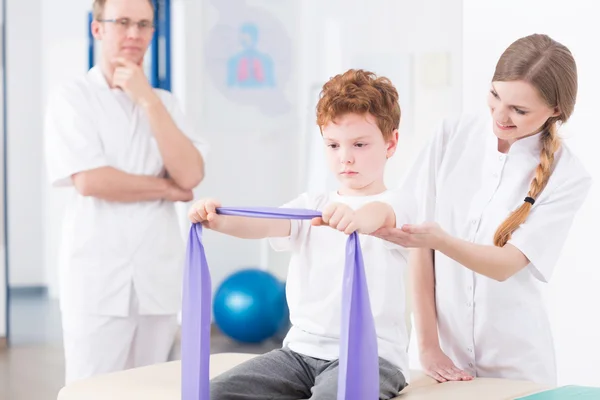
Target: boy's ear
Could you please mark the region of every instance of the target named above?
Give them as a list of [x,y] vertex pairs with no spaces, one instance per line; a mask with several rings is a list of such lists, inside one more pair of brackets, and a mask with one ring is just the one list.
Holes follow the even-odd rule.
[[398,133],[398,129],[394,129],[390,138],[387,142],[387,152],[386,156],[388,159],[392,157],[397,149],[398,139],[399,134]]

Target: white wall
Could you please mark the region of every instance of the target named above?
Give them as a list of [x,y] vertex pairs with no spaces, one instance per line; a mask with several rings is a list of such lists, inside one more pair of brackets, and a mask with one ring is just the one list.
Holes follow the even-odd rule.
[[[412,58],[412,74],[409,88],[402,87],[403,80],[393,82],[398,85],[401,101],[405,90],[411,91],[411,103],[400,104],[404,112],[401,123],[398,151],[390,161],[386,177],[389,186],[394,186],[401,179],[406,170],[415,160],[417,152],[431,136],[435,126],[446,114],[460,111],[461,89],[461,0],[427,0],[416,2],[354,0],[352,6],[352,15],[346,29],[346,41],[344,47],[345,67],[352,67],[350,55],[383,55],[393,63],[394,56],[408,56]],[[389,64],[382,73],[395,78],[398,64]]]
[[[59,7],[55,2],[41,1],[41,7],[43,18],[41,22],[41,38],[42,42],[41,53],[41,71],[39,103],[41,115],[45,113],[47,96],[52,88],[65,80],[69,80],[86,73],[88,66],[87,14],[91,7],[91,1],[71,0],[61,0]],[[48,285],[50,296],[57,296],[57,253],[60,242],[60,230],[66,195],[65,190],[53,189],[48,184],[45,171],[45,161],[39,166],[40,176],[39,184],[42,189],[44,201],[42,205],[43,225],[42,235],[44,244],[43,251],[38,252],[44,256],[43,268],[41,272],[44,282]],[[39,140],[39,145],[43,145],[43,139],[40,133]]]
[[595,252],[597,245],[597,228],[600,224],[600,213],[596,205],[600,201],[597,181],[599,177],[600,163],[597,154],[600,138],[597,132],[600,84],[600,59],[597,55],[597,39],[600,35],[600,26],[595,18],[597,5],[592,0],[567,3],[560,0],[531,0],[526,2],[515,0],[506,0],[502,2],[483,2],[475,0],[464,0],[463,76],[470,78],[464,80],[464,109],[485,109],[485,99],[496,61],[504,49],[517,38],[533,33],[546,33],[571,49],[578,64],[579,82],[579,94],[575,113],[562,132],[571,148],[576,152],[596,181],[586,202],[577,216],[550,285],[549,310],[551,314],[557,350],[560,384],[600,385],[597,361],[600,357],[600,347],[597,342],[600,335],[600,324],[593,306],[600,304],[600,272]]
[[[329,1],[325,3],[313,0],[303,2],[303,48],[301,85],[306,93],[312,88],[323,83],[332,76],[349,68],[363,67],[390,78],[399,90],[402,113],[398,151],[389,162],[386,174],[386,181],[389,186],[396,186],[409,166],[413,163],[416,152],[432,134],[435,126],[444,115],[461,110],[461,1],[426,0],[419,2],[401,2],[385,0],[375,0]],[[316,97],[302,100],[304,115],[310,113],[309,122],[314,125],[314,107],[317,101]],[[303,127],[302,134],[318,135],[318,130]],[[309,141],[310,137],[304,137],[303,141]]]
[[[202,135],[210,141],[212,149],[207,161],[207,177],[196,192],[198,197],[210,196],[219,198],[226,205],[251,206],[277,206],[297,195],[297,161],[298,157],[297,140],[297,69],[293,67],[291,78],[282,88],[294,106],[291,113],[285,116],[270,118],[263,115],[255,107],[232,104],[218,91],[206,68],[205,44],[211,29],[220,21],[217,11],[209,2],[189,0],[174,0],[174,15],[182,18],[172,25],[175,30],[173,40],[177,43],[173,56],[174,69],[179,74],[174,79],[174,92],[182,101],[189,116]],[[232,272],[243,267],[258,266],[263,262],[261,241],[242,240],[207,231],[205,235],[208,261],[211,267],[214,287]],[[250,5],[262,8],[268,7],[270,14],[282,20],[293,43],[297,40],[296,17],[300,2],[275,3],[271,1],[250,1]],[[281,261],[279,255],[271,254],[269,269],[280,277],[285,273],[286,260]],[[266,32],[261,38],[267,41]]]
[[43,256],[42,200],[41,171],[42,161],[40,105],[41,63],[41,9],[39,0],[7,0],[6,9],[7,14],[6,47],[7,78],[7,161],[8,213],[9,277],[11,286],[40,285],[44,283]]

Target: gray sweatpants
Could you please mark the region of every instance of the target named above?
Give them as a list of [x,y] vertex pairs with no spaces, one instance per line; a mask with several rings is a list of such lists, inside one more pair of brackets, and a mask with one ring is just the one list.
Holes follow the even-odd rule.
[[[336,400],[337,394],[338,360],[327,361],[305,356],[292,351],[287,348],[281,348],[256,357],[241,364],[212,379],[210,384],[211,400],[263,400],[280,399],[299,400],[303,399],[318,400]],[[406,387],[405,378],[401,372],[389,362],[379,357],[380,391],[380,399],[385,400],[398,396],[400,391]]]

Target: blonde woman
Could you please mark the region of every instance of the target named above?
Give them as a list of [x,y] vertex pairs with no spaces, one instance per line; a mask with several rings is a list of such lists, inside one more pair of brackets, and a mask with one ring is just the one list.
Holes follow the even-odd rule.
[[488,95],[489,115],[444,120],[406,182],[415,187],[420,208],[419,224],[378,230],[373,235],[412,249],[410,257],[416,331],[421,362],[426,372],[439,381],[471,379],[476,376],[529,380],[547,384],[556,384],[555,354],[551,330],[542,295],[551,277],[574,217],[587,195],[592,179],[571,150],[561,142],[557,129],[572,115],[577,95],[577,69],[572,55],[566,47],[545,35],[536,34],[519,39],[508,47],[498,61]]

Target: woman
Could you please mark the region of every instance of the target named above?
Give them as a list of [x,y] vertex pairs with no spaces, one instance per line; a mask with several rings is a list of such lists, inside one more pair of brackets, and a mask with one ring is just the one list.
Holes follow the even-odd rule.
[[443,122],[407,182],[416,188],[420,208],[419,219],[423,224],[380,230],[373,235],[412,249],[410,261],[413,285],[415,322],[421,362],[424,370],[438,381],[470,379],[475,376],[527,380],[551,385],[556,383],[555,355],[549,321],[544,305],[542,294],[551,276],[575,215],[590,190],[591,178],[569,148],[561,142],[556,130],[572,115],[577,93],[577,73],[575,61],[567,48],[545,35],[532,35],[518,40],[509,46],[498,61],[488,97],[490,115],[483,117],[464,116]]

